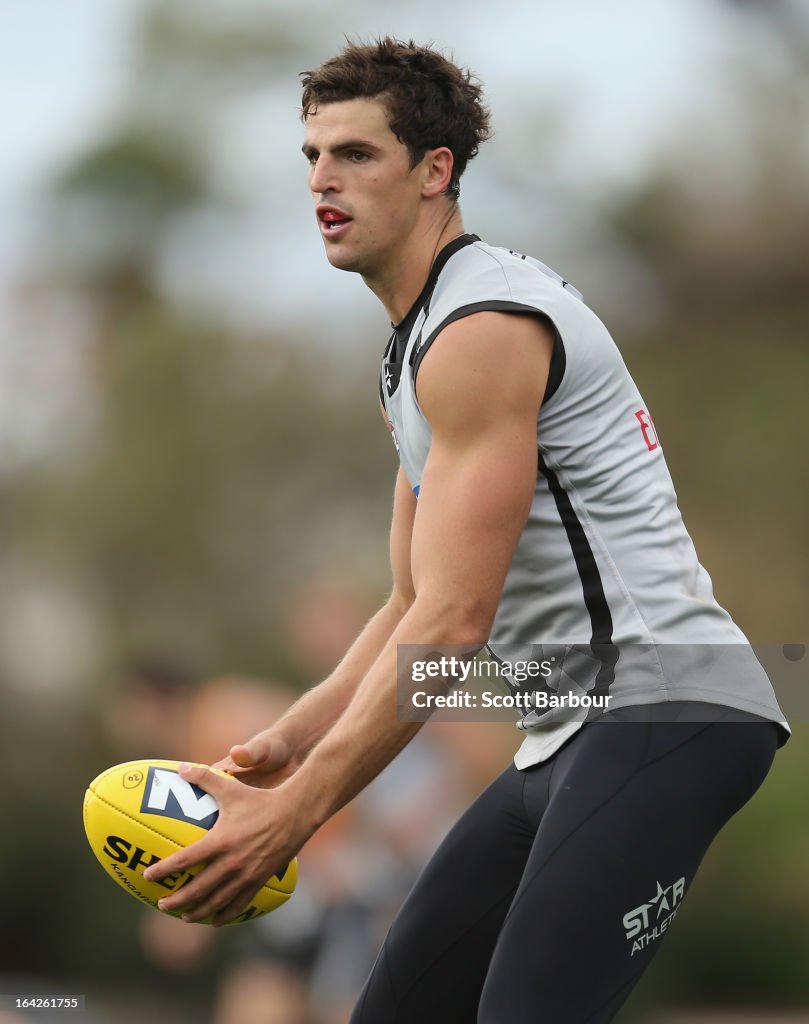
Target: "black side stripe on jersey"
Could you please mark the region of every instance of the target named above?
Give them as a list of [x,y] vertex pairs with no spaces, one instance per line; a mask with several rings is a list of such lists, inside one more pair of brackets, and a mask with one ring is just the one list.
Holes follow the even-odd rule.
[[548,486],[555,502],[582,584],[582,591],[589,616],[592,636],[590,654],[594,653],[600,662],[594,686],[590,693],[595,696],[607,693],[615,678],[615,667],[618,663],[620,651],[618,645],[612,643],[612,619],[593,550],[568,494],[559,481],[558,477],[542,456],[542,451],[537,447],[537,467],[548,482]]
[[558,330],[550,317],[541,310],[531,305],[504,300],[487,300],[459,307],[452,312],[421,344],[418,348],[414,347],[415,359],[411,356],[414,383],[421,362],[432,344],[441,332],[450,324],[475,313],[489,311],[517,313],[534,316],[543,322],[552,332],[554,341],[547,385],[542,402],[546,403],[557,391],[562,381],[566,367],[566,355],[563,342]]
[[[568,539],[581,582],[584,601],[591,621],[591,644],[589,654],[595,656],[599,664],[593,688],[589,691],[592,696],[606,695],[615,679],[615,667],[619,658],[619,647],[613,643],[613,621],[594,554],[568,494],[562,486],[556,473],[549,467],[538,447],[538,470],[546,479]],[[588,719],[599,716],[594,708],[588,715]]]
[[538,470],[546,479],[568,539],[581,582],[584,602],[591,620],[592,644],[612,644],[613,622],[594,554],[568,494],[562,486],[557,475],[544,459],[542,451],[537,448]]

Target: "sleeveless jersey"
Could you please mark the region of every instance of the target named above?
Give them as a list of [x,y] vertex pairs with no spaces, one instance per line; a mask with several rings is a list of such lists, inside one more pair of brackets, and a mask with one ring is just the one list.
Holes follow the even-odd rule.
[[[568,653],[568,665],[589,663],[593,666],[589,683],[570,669],[583,692],[610,694],[609,709],[671,701],[695,701],[726,706],[781,723],[782,742],[789,732],[769,681],[741,631],[714,598],[710,578],[700,563],[684,523],[652,418],[607,329],[565,280],[535,259],[488,245],[473,235],[463,235],[439,252],[423,291],[403,321],[396,326],[384,354],[379,391],[403,469],[417,497],[431,442],[431,426],[419,406],[416,389],[418,368],[445,326],[482,310],[536,315],[555,337],[548,383],[537,422],[537,477],[531,509],[508,570],[488,643],[492,657],[512,661],[530,645],[547,645],[548,650]],[[547,758],[579,728],[588,715],[533,710],[518,723],[527,734],[514,762],[523,768]]]

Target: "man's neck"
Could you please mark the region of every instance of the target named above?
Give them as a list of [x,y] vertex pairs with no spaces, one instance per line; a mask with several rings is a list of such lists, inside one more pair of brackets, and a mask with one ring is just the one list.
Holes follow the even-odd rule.
[[392,323],[397,325],[405,317],[424,287],[436,256],[444,246],[465,232],[459,207],[454,204],[448,214],[441,221],[416,230],[396,254],[395,262],[381,269],[378,277],[363,276],[365,283],[382,302]]

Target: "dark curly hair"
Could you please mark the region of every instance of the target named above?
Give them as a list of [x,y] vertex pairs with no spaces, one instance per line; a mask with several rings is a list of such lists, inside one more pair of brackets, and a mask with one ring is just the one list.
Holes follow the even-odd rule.
[[306,119],[319,105],[359,98],[380,98],[385,105],[391,130],[408,149],[413,168],[430,148],[448,147],[454,156],[453,174],[446,194],[457,201],[460,191],[459,180],[469,160],[477,154],[480,144],[490,138],[489,112],[483,104],[481,83],[469,70],[461,68],[436,50],[386,36],[370,44],[348,41],[343,51],[314,70],[302,73],[302,121]]

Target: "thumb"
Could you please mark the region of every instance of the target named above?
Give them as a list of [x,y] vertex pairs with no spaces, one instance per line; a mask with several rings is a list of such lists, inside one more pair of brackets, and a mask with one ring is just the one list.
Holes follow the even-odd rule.
[[230,756],[235,765],[244,769],[259,767],[268,770],[273,770],[281,767],[287,763],[292,755],[287,743],[279,737],[271,737],[267,735],[258,735],[245,743],[233,746],[230,752]]

